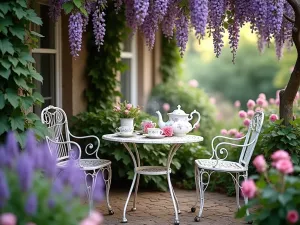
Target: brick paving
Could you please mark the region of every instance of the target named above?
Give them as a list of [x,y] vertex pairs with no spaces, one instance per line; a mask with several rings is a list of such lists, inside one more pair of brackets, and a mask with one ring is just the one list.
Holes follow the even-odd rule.
[[[190,209],[195,199],[195,191],[180,190],[178,189],[175,191],[179,201],[181,213],[179,216],[180,220],[180,225],[236,225],[245,224],[244,221],[235,219],[234,215],[236,211],[235,197],[228,197],[224,194],[205,192],[205,202],[204,211],[200,222],[194,222],[194,218],[196,214],[191,212]],[[141,191],[138,193],[137,204],[137,211],[131,211],[132,206],[133,194],[128,206],[126,216],[128,220],[128,225],[165,225],[174,224],[174,212],[173,206],[169,192],[157,192]],[[104,215],[104,225],[112,225],[121,224],[123,209],[128,192],[125,190],[112,190],[110,196],[111,200],[111,204],[115,213],[114,215],[108,215],[106,206],[104,202],[97,207]]]

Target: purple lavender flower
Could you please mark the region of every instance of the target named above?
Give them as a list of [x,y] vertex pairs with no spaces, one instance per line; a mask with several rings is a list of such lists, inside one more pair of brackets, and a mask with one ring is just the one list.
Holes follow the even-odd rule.
[[69,42],[71,51],[71,55],[75,57],[79,56],[78,52],[81,51],[82,38],[83,28],[83,24],[82,15],[78,12],[76,13],[72,13],[69,18]]
[[28,215],[32,216],[36,214],[37,210],[37,205],[38,203],[36,194],[32,193],[31,193],[27,199],[27,200],[25,204],[25,211]]
[[6,180],[6,177],[3,171],[0,168],[0,208],[4,206],[6,200],[8,200],[10,196],[9,188]]
[[5,149],[7,152],[7,162],[11,163],[19,154],[19,148],[18,143],[13,132],[9,132],[6,137]]
[[47,144],[45,143],[41,145],[41,147],[40,151],[44,152],[43,153],[43,157],[42,161],[43,161],[42,169],[45,175],[49,178],[53,178],[55,176],[56,172],[56,167],[57,169],[56,162],[56,157],[50,154],[50,152]]
[[105,14],[100,6],[106,3],[106,0],[98,0],[98,5],[97,3],[96,9],[93,14],[93,31],[95,38],[95,43],[98,48],[98,52],[100,50],[100,46],[103,45],[104,41],[105,31],[106,33],[105,24],[105,20],[104,18]]
[[37,144],[34,132],[32,130],[28,130],[26,134],[26,137],[25,148],[29,155],[32,156],[34,155],[37,147]]
[[134,4],[135,16],[137,22],[136,22],[139,27],[142,23],[143,25],[144,20],[148,13],[149,4],[149,0],[134,0]]
[[177,20],[175,21],[176,29],[176,35],[177,45],[180,49],[179,48],[180,54],[182,57],[186,48],[186,45],[188,41],[188,20],[185,14],[181,11],[178,16]]
[[58,18],[59,18],[61,14],[61,10],[63,2],[62,0],[48,0],[49,6],[49,16],[52,20],[56,22]]
[[199,39],[201,38],[202,40],[205,35],[205,32],[208,14],[208,0],[190,0],[190,6],[191,18],[191,22],[195,29],[195,33],[197,38]]
[[96,179],[95,190],[94,188],[93,198],[96,202],[100,202],[103,199],[104,195],[103,196],[104,190],[103,192],[104,188],[104,184],[103,180],[102,175],[99,174]]
[[33,176],[34,174],[33,167],[33,163],[31,159],[27,153],[23,153],[19,158],[17,162],[17,171],[20,185],[23,191],[26,192],[32,187]]

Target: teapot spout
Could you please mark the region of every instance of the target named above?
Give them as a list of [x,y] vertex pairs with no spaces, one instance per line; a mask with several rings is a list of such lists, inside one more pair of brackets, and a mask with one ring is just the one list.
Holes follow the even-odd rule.
[[161,113],[158,111],[156,111],[156,113],[158,116],[158,125],[161,129],[162,128],[165,126],[165,122],[163,121]]

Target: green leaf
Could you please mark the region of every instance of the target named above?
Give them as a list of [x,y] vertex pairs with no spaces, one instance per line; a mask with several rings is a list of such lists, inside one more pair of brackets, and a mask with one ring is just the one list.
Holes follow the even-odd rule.
[[16,0],[17,3],[21,6],[25,8],[27,8],[26,0]]
[[20,57],[19,59],[20,61],[23,60],[27,61],[25,63],[26,66],[27,62],[35,63],[35,61],[31,54],[28,52],[21,52],[19,56]]
[[27,115],[27,119],[31,120],[32,121],[40,120],[40,118],[34,113],[28,113]]
[[24,148],[25,147],[26,137],[26,132],[21,132],[23,133],[16,132],[16,138],[20,144],[21,148]]
[[1,91],[0,94],[0,110],[4,108],[5,104],[5,98],[3,93]]
[[284,206],[287,204],[285,203],[288,203],[291,199],[292,201],[292,195],[288,193],[283,193],[282,195],[281,193],[278,197],[279,202]]
[[15,13],[15,14],[19,20],[26,16],[26,11],[22,10],[24,9],[20,7],[14,7],[13,10]]
[[80,8],[82,4],[81,0],[73,0],[73,1],[77,8]]
[[30,33],[35,36],[40,37],[45,37],[43,35],[36,32],[35,31],[31,31]]
[[14,57],[10,56],[8,56],[8,60],[11,62],[14,67],[16,67],[18,63],[18,59]]
[[34,101],[38,101],[42,103],[44,103],[44,99],[42,95],[38,92],[34,92],[32,96],[34,99]]
[[1,51],[3,55],[7,52],[11,54],[12,55],[14,54],[14,50],[12,44],[8,41],[10,40],[6,39],[1,40],[0,38],[0,51]]
[[4,3],[0,3],[0,9],[4,14],[8,14],[7,13],[10,9],[12,7],[9,6],[9,2],[2,2]]
[[19,129],[23,131],[24,131],[24,127],[25,123],[24,118],[21,114],[20,116],[11,117],[10,120],[11,126],[13,131],[14,130]]
[[7,71],[11,66],[11,64],[9,62],[7,58],[4,58],[0,59],[0,63]]
[[66,14],[68,14],[73,10],[74,6],[73,2],[67,2],[62,5],[64,6],[62,6]]
[[24,67],[18,66],[17,67],[13,67],[12,69],[14,72],[20,76],[21,75],[27,76],[29,73],[29,71],[28,70],[23,68]]
[[36,13],[35,14],[34,10],[30,9],[28,10],[27,11],[27,19],[32,22],[38,25],[42,25],[43,23],[40,17],[38,17]]
[[5,17],[3,13],[1,11],[0,13],[0,17],[3,18]]
[[88,16],[88,14],[85,8],[84,7],[80,7],[80,11],[86,16]]
[[20,101],[23,109],[26,110],[28,110],[31,106],[32,108],[32,106],[34,102],[32,97],[30,96],[26,96],[24,97],[20,97]]
[[8,79],[11,73],[11,70],[9,70],[2,68],[4,69],[0,68],[0,76],[1,76],[6,79]]
[[9,131],[10,129],[10,127],[7,116],[3,115],[0,115],[0,135],[1,135],[5,132]]
[[32,77],[36,80],[42,82],[43,80],[43,78],[39,73],[32,69],[31,71],[30,69],[30,73],[31,77]]
[[17,108],[19,104],[19,97],[17,93],[17,90],[16,90],[9,88],[5,90],[7,91],[6,92],[5,97],[14,108]]
[[18,27],[12,26],[14,27],[10,27],[9,30],[12,34],[12,35],[17,37],[21,40],[24,40],[25,32],[25,27]]
[[17,85],[22,88],[26,90],[28,90],[29,89],[27,85],[27,83],[24,78],[20,77],[14,77],[14,80]]

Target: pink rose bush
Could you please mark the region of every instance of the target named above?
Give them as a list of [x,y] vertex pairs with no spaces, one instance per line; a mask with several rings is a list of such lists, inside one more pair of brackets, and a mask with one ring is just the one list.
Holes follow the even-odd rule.
[[[271,155],[272,165],[269,169],[266,160],[263,155],[257,155],[253,161],[253,164],[260,176],[253,179],[251,177],[241,183],[241,189],[244,196],[250,199],[249,203],[241,208],[245,209],[253,207],[252,214],[245,219],[247,220],[253,220],[255,224],[262,225],[273,225],[272,221],[276,221],[276,224],[280,225],[291,224],[300,224],[299,218],[300,202],[300,193],[299,189],[300,183],[300,177],[291,175],[295,169],[291,160],[289,153],[283,150],[277,150]],[[246,216],[245,210],[239,210],[236,217],[241,217]]]
[[118,114],[120,118],[135,118],[139,116],[140,112],[140,108],[139,106],[135,107],[130,103],[129,103],[126,101],[122,102],[124,103],[119,103],[115,106],[114,107],[114,112]]

